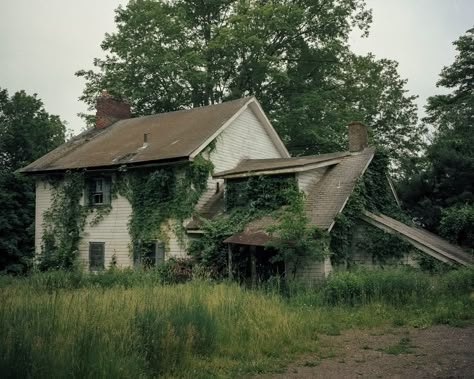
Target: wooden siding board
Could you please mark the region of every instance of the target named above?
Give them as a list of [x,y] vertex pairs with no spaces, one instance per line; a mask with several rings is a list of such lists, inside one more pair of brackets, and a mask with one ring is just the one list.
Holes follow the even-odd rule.
[[324,175],[328,169],[327,167],[323,167],[299,173],[298,172],[297,177],[299,188],[301,190],[306,194],[309,194],[314,185],[319,182]]
[[[214,172],[219,172],[229,170],[233,168],[244,159],[255,159],[278,158],[283,157],[274,144],[272,140],[251,109],[247,108],[217,137],[215,150],[210,154],[209,159],[214,163]],[[216,192],[217,182],[220,187],[224,185],[224,179],[214,179],[209,176],[208,183],[208,188],[198,202],[197,209],[201,209]]]
[[129,267],[134,263],[130,253],[130,239],[128,229],[128,224],[131,214],[131,206],[126,198],[119,195],[116,199],[113,199],[111,203],[112,207],[110,213],[104,216],[102,220],[96,226],[91,226],[90,223],[95,216],[95,212],[87,217],[87,220],[79,246],[79,251],[80,259],[83,264],[85,269],[89,269],[89,261],[88,250],[89,242],[105,242],[105,268],[109,268],[113,256],[115,255],[118,267],[124,268]]
[[36,191],[35,196],[36,200],[35,215],[35,254],[40,254],[41,250],[41,244],[43,233],[43,224],[44,218],[43,216],[45,211],[50,208],[51,204],[51,187],[47,181],[42,180],[38,179],[36,182]]

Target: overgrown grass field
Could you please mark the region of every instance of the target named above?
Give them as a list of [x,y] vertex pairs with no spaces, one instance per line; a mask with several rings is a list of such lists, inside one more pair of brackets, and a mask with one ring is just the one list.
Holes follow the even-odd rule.
[[33,275],[27,278],[0,277],[0,374],[6,378],[53,378],[61,377],[84,378],[112,377],[117,378],[183,377],[202,378],[237,377],[281,369],[286,363],[302,354],[318,351],[318,334],[338,334],[346,328],[394,327],[401,326],[425,327],[439,323],[461,326],[474,322],[474,269],[464,269],[440,275],[431,275],[411,270],[394,270],[336,273],[321,286],[313,288],[267,286],[258,290],[247,290],[233,283],[215,283],[197,280],[182,284],[163,285],[156,273],[125,271],[106,272],[100,275],[54,272]]

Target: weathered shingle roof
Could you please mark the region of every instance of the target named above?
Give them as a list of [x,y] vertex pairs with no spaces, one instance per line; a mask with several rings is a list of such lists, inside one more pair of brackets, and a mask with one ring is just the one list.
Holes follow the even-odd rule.
[[[107,128],[90,130],[76,137],[22,169],[20,172],[30,173],[78,168],[91,168],[167,160],[187,159],[197,149],[212,136],[245,105],[255,99],[248,97],[215,105],[123,120],[117,122]],[[147,134],[147,144],[144,148],[144,134]]]
[[474,264],[474,259],[473,255],[463,251],[460,247],[450,243],[442,238],[423,229],[407,225],[394,219],[382,214],[375,214],[367,211],[360,217],[365,221],[390,233],[395,233],[416,247],[437,259],[444,261],[448,263],[454,262],[465,265],[469,265]]
[[359,153],[350,155],[344,158],[341,163],[329,168],[320,181],[316,183],[307,196],[305,207],[311,224],[323,229],[331,229],[336,216],[341,212],[345,205],[354,188],[358,178],[362,175],[370,163],[374,155],[375,151],[375,147],[369,147]]
[[[354,188],[358,179],[364,172],[370,163],[375,153],[375,148],[370,147],[357,154],[344,153],[334,153],[343,159],[337,164],[329,168],[321,180],[315,183],[309,194],[305,200],[305,210],[311,224],[325,230],[330,230],[334,222],[337,215],[342,211]],[[263,245],[271,238],[266,231],[269,227],[278,223],[278,220],[270,216],[266,216],[248,223],[242,232],[235,234],[224,241],[228,243],[256,245]],[[310,157],[311,160],[318,157]],[[325,157],[329,155],[322,155]]]
[[261,175],[263,171],[268,174],[274,171],[279,173],[283,170],[286,172],[293,172],[309,170],[313,168],[317,165],[321,166],[339,163],[342,159],[351,153],[345,152],[335,152],[337,153],[324,154],[313,156],[308,156],[288,158],[258,159],[248,159],[243,161],[233,169],[220,172],[213,175],[216,178],[230,178],[238,176],[242,176]]
[[278,223],[278,220],[270,216],[264,216],[249,223],[245,226],[244,230],[229,237],[222,242],[227,243],[246,245],[264,246],[271,238],[267,230],[269,227],[274,225]]

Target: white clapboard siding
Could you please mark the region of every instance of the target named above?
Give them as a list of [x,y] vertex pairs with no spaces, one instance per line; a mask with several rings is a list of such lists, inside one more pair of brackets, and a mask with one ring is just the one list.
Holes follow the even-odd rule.
[[311,191],[311,189],[316,183],[320,181],[323,176],[327,171],[327,167],[319,168],[298,173],[297,177],[299,188],[302,191],[307,194]]
[[330,260],[331,259],[327,258],[323,261],[312,261],[308,260],[304,263],[300,264],[296,272],[296,276],[293,278],[293,265],[287,265],[286,269],[290,279],[294,279],[309,285],[317,283],[324,280],[329,274],[332,270]]
[[[283,156],[277,149],[263,126],[250,108],[246,108],[217,138],[214,151],[210,154],[210,158],[215,167],[213,171],[218,172],[234,168],[238,163],[244,159],[256,159],[279,158]],[[198,203],[198,209],[203,206],[216,191],[217,182],[221,187],[223,184],[223,179],[212,179],[211,176],[208,180],[208,190],[203,194]]]
[[[188,242],[189,244],[188,238],[185,234],[183,237],[183,241],[179,241],[178,237],[175,234],[173,230],[177,221],[173,220],[170,220],[167,227],[165,227],[168,238],[166,242],[166,252],[165,257],[166,259],[173,258],[184,258],[188,257],[187,250]],[[184,222],[184,226],[189,220],[186,222]]]
[[43,233],[43,215],[46,210],[50,208],[51,204],[51,193],[52,195],[51,187],[48,182],[43,180],[37,179],[36,182],[36,196],[35,219],[35,253],[38,255],[41,251],[41,245]]
[[89,242],[105,242],[105,248],[104,260],[105,268],[109,267],[113,256],[115,255],[117,266],[123,268],[132,266],[133,260],[130,253],[130,239],[128,229],[128,224],[131,213],[131,206],[127,199],[119,195],[117,198],[112,200],[112,208],[109,214],[105,215],[103,219],[95,226],[91,226],[90,222],[94,217],[94,213],[88,216],[86,225],[82,234],[82,238],[79,245],[80,259],[85,269],[89,270]]

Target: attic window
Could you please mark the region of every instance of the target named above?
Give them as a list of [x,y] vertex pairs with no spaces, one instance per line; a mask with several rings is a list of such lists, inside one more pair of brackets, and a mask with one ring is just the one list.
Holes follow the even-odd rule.
[[111,181],[109,177],[94,177],[88,180],[88,198],[90,206],[98,206],[111,204],[110,203]]

